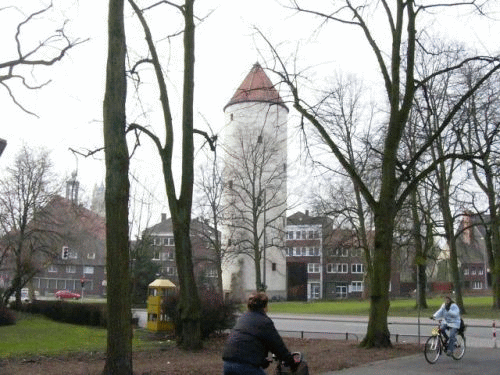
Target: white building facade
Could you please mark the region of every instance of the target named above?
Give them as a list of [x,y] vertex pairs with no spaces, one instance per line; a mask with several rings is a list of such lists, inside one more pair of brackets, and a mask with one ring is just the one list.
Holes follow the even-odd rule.
[[262,289],[266,290],[270,297],[286,298],[286,276],[285,233],[287,198],[287,125],[288,109],[280,98],[279,94],[259,64],[255,64],[225,108],[225,124],[221,142],[224,153],[224,174],[225,188],[224,203],[227,207],[227,225],[222,233],[223,243],[228,246],[228,253],[224,260],[223,271],[224,290],[235,298],[243,299],[251,290]]

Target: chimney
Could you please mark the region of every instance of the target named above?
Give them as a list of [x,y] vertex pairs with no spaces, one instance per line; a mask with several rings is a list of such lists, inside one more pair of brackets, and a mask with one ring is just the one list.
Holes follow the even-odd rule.
[[309,216],[309,210],[305,210],[305,216]]
[[161,216],[161,222],[165,222],[167,219],[167,217],[166,213],[162,213]]

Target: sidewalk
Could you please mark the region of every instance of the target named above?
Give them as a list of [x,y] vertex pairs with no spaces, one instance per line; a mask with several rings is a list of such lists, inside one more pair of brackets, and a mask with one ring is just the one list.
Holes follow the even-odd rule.
[[500,355],[500,349],[484,348],[468,348],[462,360],[457,361],[447,356],[441,356],[436,364],[431,365],[427,363],[422,353],[411,356],[376,362],[352,368],[331,372],[323,373],[322,375],[405,375],[422,375],[439,374],[468,375],[472,374],[491,375],[496,375],[499,373]]

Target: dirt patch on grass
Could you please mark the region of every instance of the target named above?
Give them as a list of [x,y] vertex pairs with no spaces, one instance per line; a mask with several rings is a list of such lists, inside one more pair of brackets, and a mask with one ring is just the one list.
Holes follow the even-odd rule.
[[[310,374],[320,374],[330,371],[334,371],[376,361],[411,355],[419,351],[418,345],[402,344],[395,345],[393,349],[362,349],[354,342],[327,340],[284,338],[289,350],[302,352],[309,366]],[[204,375],[220,375],[222,371],[222,363],[221,354],[225,337],[217,337],[206,342],[203,350],[194,353],[181,350],[173,345],[168,345],[159,350],[144,352],[134,352],[133,357],[134,374],[149,375],[185,375],[189,374]],[[96,375],[101,374],[104,367],[105,358],[103,353],[82,353],[77,355],[53,357],[38,357],[10,360],[0,360],[0,374],[7,375],[29,374],[34,375],[64,375],[68,374],[85,375]],[[266,372],[272,375],[272,366]]]

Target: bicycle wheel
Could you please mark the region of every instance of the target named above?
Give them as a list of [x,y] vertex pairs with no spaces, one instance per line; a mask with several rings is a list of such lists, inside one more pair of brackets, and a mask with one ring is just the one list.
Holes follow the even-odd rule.
[[465,339],[464,335],[459,333],[456,336],[455,346],[452,354],[452,358],[456,360],[460,360],[464,355],[466,347]]
[[432,336],[427,339],[427,340],[424,347],[424,356],[428,363],[433,364],[437,361],[441,353],[441,342],[439,338],[439,336]]

